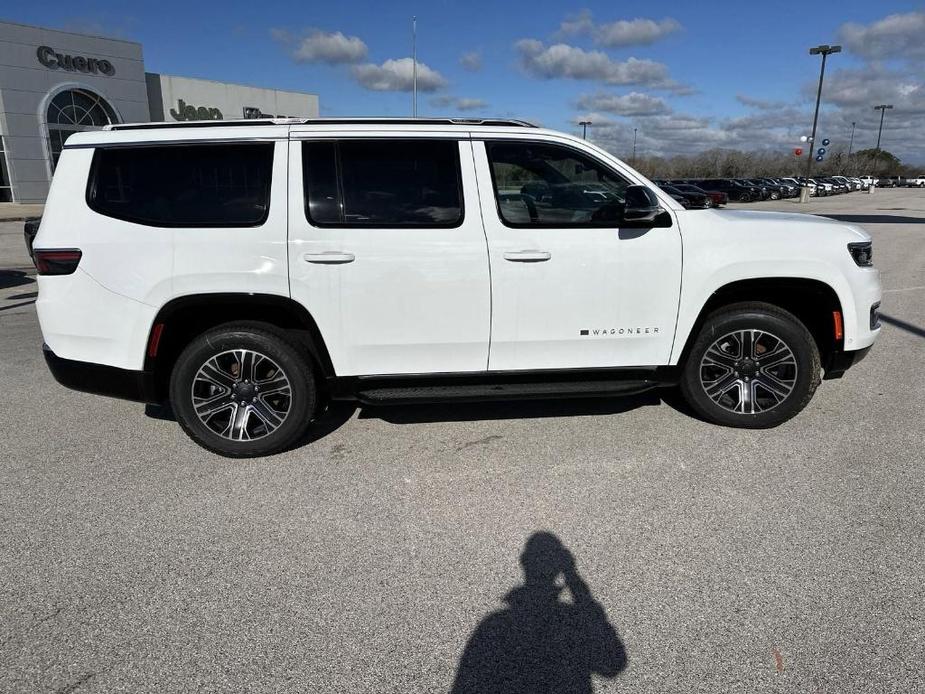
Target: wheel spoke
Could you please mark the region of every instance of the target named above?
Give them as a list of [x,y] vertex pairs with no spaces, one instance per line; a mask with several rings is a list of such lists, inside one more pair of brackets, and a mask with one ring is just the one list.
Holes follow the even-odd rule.
[[288,379],[280,371],[277,376],[267,380],[258,382],[261,396],[280,393],[288,393],[290,388]]
[[755,340],[755,330],[744,330],[739,332],[742,348],[740,354],[744,357],[754,358]]
[[234,384],[235,380],[233,376],[222,370],[214,357],[201,367],[196,378],[201,378],[224,388],[230,389]]
[[240,441],[247,440],[250,438],[247,431],[247,426],[251,410],[252,409],[246,406],[237,405],[231,423],[231,430],[230,434],[232,439]]
[[230,392],[224,392],[208,399],[202,399],[194,398],[194,405],[197,415],[204,420],[212,417],[217,413],[226,409],[234,404],[232,396]]
[[253,413],[264,423],[269,431],[272,431],[279,427],[283,422],[285,415],[281,416],[259,396],[252,404]]
[[705,362],[709,362],[719,366],[727,367],[731,370],[735,365],[737,360],[735,356],[725,353],[715,344],[709,348],[705,354],[704,359]]

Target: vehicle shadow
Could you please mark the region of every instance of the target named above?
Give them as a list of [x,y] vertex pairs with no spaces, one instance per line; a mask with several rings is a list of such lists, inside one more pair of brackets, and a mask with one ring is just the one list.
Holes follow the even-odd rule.
[[881,321],[917,336],[925,338],[925,329],[894,317],[886,314],[880,313],[879,316]]
[[[290,446],[287,450],[293,450],[307,445],[321,439],[337,430],[352,418],[357,409],[356,403],[334,401],[328,404],[320,416],[313,420],[305,435]],[[168,403],[158,404],[146,404],[144,410],[145,416],[158,420],[176,422],[175,414]]]
[[877,214],[847,214],[825,213],[816,213],[820,216],[839,221],[858,223],[885,224],[916,224],[925,225],[925,216],[918,217],[903,215]]
[[[578,572],[573,555],[553,533],[536,532],[528,539],[520,558],[525,581],[504,596],[505,607],[489,614],[481,621],[469,638],[459,662],[450,694],[536,694],[547,692],[561,694],[588,694],[593,691],[592,675],[610,679],[617,677],[627,666],[626,648],[603,608],[593,597],[588,586]],[[570,601],[563,601],[565,591]]]
[[19,270],[0,270],[0,289],[4,289],[34,283],[35,279],[27,274],[27,272]]

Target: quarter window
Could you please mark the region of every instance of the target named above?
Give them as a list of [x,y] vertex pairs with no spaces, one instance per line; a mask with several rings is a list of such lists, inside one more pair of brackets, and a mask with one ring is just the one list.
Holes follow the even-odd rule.
[[486,142],[499,214],[505,224],[515,227],[584,227],[613,226],[616,220],[622,219],[627,181],[602,164],[571,148],[549,144],[526,142]]
[[179,145],[105,148],[96,150],[87,195],[88,205],[101,214],[145,225],[171,227],[242,227],[259,226],[266,220],[269,208],[273,146],[271,142],[256,143]]
[[303,143],[303,174],[306,214],[309,221],[318,226],[402,228],[407,227],[456,227],[462,222],[463,214],[458,143],[454,140],[366,140],[308,141]]

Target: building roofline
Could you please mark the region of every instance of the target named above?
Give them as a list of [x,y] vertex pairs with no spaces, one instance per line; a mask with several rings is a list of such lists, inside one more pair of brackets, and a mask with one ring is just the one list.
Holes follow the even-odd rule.
[[132,40],[97,34],[59,29],[52,27],[35,25],[5,20],[0,19],[0,24],[4,24],[29,28],[44,31],[48,31],[76,36],[130,44],[142,46],[141,41]]
[[249,84],[233,82],[227,82],[215,79],[168,74],[150,71],[145,72],[146,77],[150,75],[158,77],[164,77],[208,82],[220,85],[250,88],[265,91],[272,91],[318,97],[318,93],[291,90],[272,87],[263,87],[253,84]]

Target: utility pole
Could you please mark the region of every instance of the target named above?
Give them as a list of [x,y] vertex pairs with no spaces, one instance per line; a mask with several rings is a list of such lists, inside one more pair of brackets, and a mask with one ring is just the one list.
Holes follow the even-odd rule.
[[412,117],[417,118],[417,72],[416,49],[416,16],[412,16],[412,58],[413,62],[412,73]]
[[853,138],[854,138],[856,122],[852,122],[851,125],[852,125],[852,129],[850,138],[848,156],[850,157],[853,147]]
[[637,128],[634,127],[633,153],[632,154],[632,165],[635,166],[636,160],[636,154],[637,132]]
[[582,137],[583,139],[587,139],[587,126],[592,125],[592,121],[580,121],[579,124],[582,128]]
[[889,104],[880,104],[882,105],[874,106],[874,110],[881,110],[881,116],[876,149],[878,154],[880,153],[881,140],[885,111],[889,109],[893,109],[893,105]]
[[809,201],[809,179],[811,172],[812,161],[816,155],[815,141],[821,97],[826,61],[827,55],[840,52],[842,47],[837,45],[831,46],[824,44],[809,49],[809,55],[822,55],[822,60],[815,107],[814,117],[811,135],[809,141],[810,145],[807,160],[804,184],[801,189],[801,193],[800,202],[805,203]]

